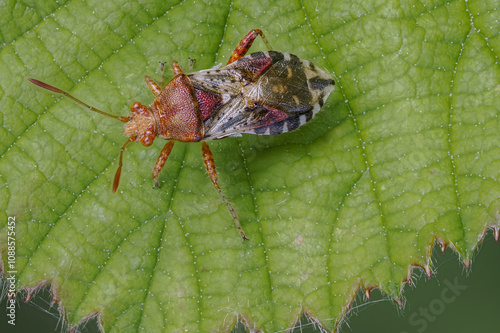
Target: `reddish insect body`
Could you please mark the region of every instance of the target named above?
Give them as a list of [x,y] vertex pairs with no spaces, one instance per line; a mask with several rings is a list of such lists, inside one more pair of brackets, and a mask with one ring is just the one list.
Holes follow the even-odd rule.
[[[259,52],[244,56],[257,36],[261,36],[270,50],[269,44],[260,30],[251,30],[240,42],[234,51],[225,67],[205,70],[185,75],[176,61],[172,63],[174,77],[163,89],[149,76],[145,76],[146,83],[156,97],[149,107],[145,106],[138,102],[133,103],[129,117],[111,115],[88,105],[59,89],[34,79],[29,79],[32,83],[54,92],[63,94],[90,109],[105,115],[127,122],[123,133],[129,138],[121,149],[118,168],[113,185],[113,193],[117,190],[121,172],[123,152],[128,143],[135,141],[149,147],[157,136],[168,140],[157,159],[152,175],[157,187],[159,174],[168,158],[175,141],[191,142],[228,137],[239,136],[243,133],[270,135],[278,134],[296,129],[311,119],[319,110],[334,87],[334,82],[329,74],[317,68],[313,64],[294,55],[273,51]],[[207,143],[203,141],[202,150],[206,169],[213,183],[233,218],[242,238],[248,239],[242,229],[236,213],[219,186],[213,156]]]

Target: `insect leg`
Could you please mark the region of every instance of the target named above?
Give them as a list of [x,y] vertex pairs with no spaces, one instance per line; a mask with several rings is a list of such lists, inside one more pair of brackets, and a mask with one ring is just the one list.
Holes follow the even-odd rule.
[[248,240],[242,228],[237,216],[236,212],[223,193],[218,183],[218,177],[216,172],[215,163],[210,148],[206,142],[202,142],[202,148],[203,156],[206,168],[209,176],[214,185],[222,199],[226,205],[229,211],[235,222],[235,224],[243,240]]
[[161,93],[162,90],[158,84],[150,77],[146,75],[144,79],[149,88],[154,95],[157,96]]
[[265,37],[262,31],[258,29],[253,29],[241,40],[231,55],[229,59],[228,64],[229,64],[243,57],[247,52],[251,46],[253,42],[259,34],[261,36],[267,48],[270,50],[272,49],[269,43]]
[[180,66],[177,61],[174,60],[171,65],[173,70],[174,76],[176,76],[180,74],[183,74],[183,72]]
[[159,187],[158,179],[159,175],[167,160],[169,156],[175,141],[168,141],[163,148],[156,162],[155,166],[153,170],[152,176],[155,181],[155,187]]
[[[156,83],[151,77],[146,75],[145,77],[145,81],[147,84],[149,88],[155,96],[157,96],[161,93],[162,89],[163,88],[160,88],[165,86],[164,75],[164,71],[165,63],[161,62],[160,63],[161,76],[161,80],[160,84]],[[172,64],[172,68],[175,76],[179,74],[183,74],[183,72],[180,66],[177,61],[174,60]]]

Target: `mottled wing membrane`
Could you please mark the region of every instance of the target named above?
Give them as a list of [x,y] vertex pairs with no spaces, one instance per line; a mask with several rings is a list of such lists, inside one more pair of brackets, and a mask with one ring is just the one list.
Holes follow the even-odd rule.
[[260,76],[255,84],[250,85],[246,91],[248,97],[253,100],[257,101],[261,101],[264,105],[284,111],[288,113],[301,112],[299,113],[307,112],[311,107],[310,103],[312,99],[311,93],[308,86],[306,76],[299,58],[295,57],[289,61],[283,59],[276,62],[264,73]]
[[205,120],[205,139],[216,139],[231,136],[239,136],[243,133],[270,135],[278,134],[296,129],[311,119],[319,110],[334,87],[334,82],[329,74],[318,68],[308,61],[286,53],[271,51],[267,52],[257,52],[242,58],[223,68],[203,71],[191,74],[190,78],[196,88],[221,94],[222,100],[221,107]]

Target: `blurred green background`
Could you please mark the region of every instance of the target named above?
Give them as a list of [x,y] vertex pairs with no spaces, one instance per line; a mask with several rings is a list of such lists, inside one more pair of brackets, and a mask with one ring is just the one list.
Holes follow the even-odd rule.
[[[414,270],[415,287],[406,286],[404,295],[406,302],[404,309],[399,309],[394,303],[375,290],[369,301],[364,300],[364,296],[359,293],[346,319],[341,326],[340,332],[345,333],[353,332],[358,333],[373,332],[396,333],[440,333],[447,332],[462,333],[471,332],[494,333],[500,332],[500,244],[494,241],[490,230],[472,263],[471,269],[466,271],[456,255],[448,248],[443,255],[438,247],[434,248],[434,274],[429,280],[421,270]],[[65,332],[69,329],[64,326],[56,308],[50,306],[52,298],[47,288],[40,292],[29,304],[19,299],[15,327],[8,324],[5,314],[6,305],[5,284],[0,307],[4,309],[0,323],[0,332],[10,333],[41,332]],[[292,333],[303,333],[322,332],[304,318]],[[99,332],[95,318],[78,328],[77,332]],[[462,290],[456,290],[457,295],[452,302],[453,292],[443,290],[449,287],[449,283],[461,286]],[[241,325],[232,332],[247,332]],[[427,320],[421,313],[427,309],[428,313]]]

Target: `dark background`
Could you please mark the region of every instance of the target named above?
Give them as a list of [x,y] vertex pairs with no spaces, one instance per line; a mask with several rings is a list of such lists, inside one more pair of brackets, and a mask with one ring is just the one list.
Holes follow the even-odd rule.
[[[467,272],[457,257],[449,248],[443,255],[438,247],[434,247],[433,268],[435,273],[429,280],[421,270],[415,269],[416,285],[412,287],[406,286],[404,294],[406,304],[403,310],[398,308],[393,301],[382,295],[376,289],[372,293],[371,300],[365,301],[363,295],[359,293],[348,316],[342,324],[340,332],[345,333],[353,332],[358,333],[373,332],[396,333],[441,333],[445,332],[464,333],[474,332],[491,333],[500,333],[500,242],[495,242],[490,230],[472,263],[471,268]],[[18,307],[16,311],[16,327],[9,325],[5,313],[6,306],[5,285],[3,284],[3,292],[0,307],[3,311],[0,320],[0,332],[10,333],[27,332],[65,332],[69,329],[64,326],[56,308],[50,306],[51,300],[50,291],[46,288],[35,297],[30,303],[26,303],[18,298]],[[303,333],[322,332],[304,318],[293,333]],[[449,288],[447,283],[455,284],[455,277],[459,286],[465,286],[466,290],[459,290],[455,300],[450,302],[446,297],[452,298],[453,293],[444,291],[445,299],[442,295],[444,289]],[[77,328],[77,332],[98,332],[96,319],[92,319],[83,326]],[[428,319],[418,313],[426,308],[429,314]],[[240,324],[233,332],[247,332]]]

